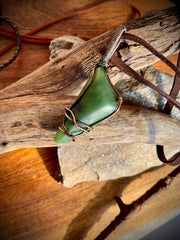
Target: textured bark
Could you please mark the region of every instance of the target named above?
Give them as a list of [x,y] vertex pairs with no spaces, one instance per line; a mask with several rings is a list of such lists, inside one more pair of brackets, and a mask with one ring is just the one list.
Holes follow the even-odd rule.
[[[24,78],[4,89],[0,91],[0,107],[1,111],[0,122],[0,133],[1,137],[0,144],[1,152],[3,152],[19,148],[55,146],[56,145],[53,141],[53,137],[57,129],[57,127],[64,117],[64,107],[68,107],[73,103],[74,98],[77,94],[100,58],[115,30],[114,28],[104,34],[87,42],[65,55],[60,55]],[[153,45],[155,48],[166,56],[177,52],[179,47],[179,37],[180,29],[179,16],[180,18],[179,10],[175,8],[171,8],[162,11],[154,12],[149,16],[135,20],[126,24],[129,33],[133,33],[143,38]],[[121,53],[126,63],[136,70],[149,65],[157,61],[157,58],[145,50],[140,46],[127,40],[127,45],[121,49]],[[129,128],[127,121],[123,120],[122,111],[119,118],[118,116],[99,125],[94,132],[98,129],[102,129],[103,136],[109,138],[109,130],[105,131],[105,127],[108,127],[110,122],[116,119],[116,123],[113,124],[114,132],[118,133],[119,120],[124,121],[124,130]],[[127,105],[126,111],[129,115],[131,120],[131,125],[137,133],[140,125],[136,127],[136,123],[140,115],[144,116],[148,111],[142,109],[140,114]],[[157,112],[152,112],[152,118],[163,118],[162,123],[168,126],[171,119]],[[120,75],[116,68],[112,67],[110,73],[113,83],[117,83],[120,79]],[[167,128],[167,135],[163,135],[163,139],[155,142],[159,144],[164,144],[164,139],[168,138],[169,133]],[[144,131],[144,139],[149,139],[149,131]],[[136,141],[141,142],[142,140],[136,134]],[[85,140],[78,140],[77,144],[81,144]],[[129,142],[133,139],[129,136]],[[174,120],[172,124],[177,124]]]

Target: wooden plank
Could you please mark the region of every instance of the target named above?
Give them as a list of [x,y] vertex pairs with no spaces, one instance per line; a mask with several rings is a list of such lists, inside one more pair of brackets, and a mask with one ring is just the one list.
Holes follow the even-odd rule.
[[[160,179],[164,177],[176,167],[164,166],[149,170],[147,172],[131,177],[120,178],[112,181],[100,182],[86,182],[78,185],[71,189],[66,188],[56,182],[53,177],[54,177],[57,164],[56,149],[52,148],[47,149],[25,149],[21,151],[15,151],[5,154],[0,154],[0,181],[1,185],[0,198],[0,235],[1,239],[43,239],[83,239],[87,235],[91,239],[99,233],[119,212],[114,199],[115,195],[122,196],[123,201],[127,204],[135,200],[156,183]],[[179,180],[176,180],[167,193],[157,200],[155,198],[152,204],[146,206],[139,213],[136,218],[129,221],[124,225],[123,230],[118,233],[122,235],[151,220],[174,210],[179,207]]]

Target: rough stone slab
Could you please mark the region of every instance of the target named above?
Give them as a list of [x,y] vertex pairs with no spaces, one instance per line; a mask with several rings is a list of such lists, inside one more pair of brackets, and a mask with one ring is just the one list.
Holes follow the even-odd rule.
[[[123,99],[123,101],[136,106],[153,109],[155,110],[162,111],[165,104],[167,100],[152,89],[132,78],[124,74],[121,79],[116,86],[120,94]],[[138,73],[155,85],[157,86],[164,91],[169,94],[173,84],[174,78],[174,77],[170,75],[160,71],[151,66],[148,66],[138,71]],[[180,111],[175,107],[174,107],[171,113],[172,116],[180,120]],[[180,94],[179,92],[177,99],[177,101],[180,101]]]
[[[123,177],[132,176],[142,172],[155,166],[159,166],[162,164],[159,160],[156,153],[156,146],[148,144],[109,144],[111,145],[81,146],[73,146],[69,147],[63,146],[58,148],[59,161],[61,168],[61,173],[63,177],[63,185],[67,187],[72,187],[78,183],[86,181],[101,181]],[[165,149],[169,156],[169,157],[177,152],[179,146],[167,146]]]

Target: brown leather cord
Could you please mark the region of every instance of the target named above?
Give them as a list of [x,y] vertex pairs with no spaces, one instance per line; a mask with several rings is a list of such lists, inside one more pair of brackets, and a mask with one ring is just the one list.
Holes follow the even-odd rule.
[[156,91],[161,95],[167,99],[174,105],[179,109],[180,109],[180,103],[179,103],[171,96],[170,96],[162,90],[147,80],[145,79],[134,70],[123,62],[121,59],[114,55],[111,59],[111,62],[114,64],[121,70],[128,75],[134,78],[140,82],[148,86]]
[[[120,58],[115,55],[111,58],[112,63],[116,65],[117,67],[128,75],[132,77],[150,87],[166,98],[168,100],[164,109],[163,112],[170,114],[171,111],[173,106],[176,106],[179,110],[180,108],[180,103],[179,103],[175,100],[177,97],[178,93],[180,89],[180,69],[179,71],[180,63],[180,56],[178,59],[178,66],[177,68],[176,66],[160,53],[144,40],[134,35],[130,34],[124,33],[122,37],[124,39],[133,40],[131,41],[137,42],[141,44],[155,55],[158,57],[174,70],[176,74],[171,92],[169,95],[159,88],[147,80],[145,79],[130,67],[123,62]],[[167,160],[164,153],[164,149],[162,145],[157,145],[157,154],[159,158],[161,161],[170,165],[176,165],[180,164],[180,152],[175,155],[171,160]]]
[[[171,96],[175,99],[176,99],[180,90],[180,75],[176,74],[174,80],[174,82],[172,88],[170,92],[170,96]],[[173,107],[173,103],[172,105],[168,100],[163,111],[164,112],[168,114],[170,114]],[[179,54],[177,63],[177,67],[180,68],[180,54]]]
[[180,69],[178,69],[175,65],[159,52],[147,42],[143,39],[135,35],[128,33],[124,33],[122,36],[123,39],[127,39],[138,43],[142,45],[146,48],[156,56],[159,58],[171,68],[177,73],[180,74]]
[[[164,147],[162,145],[158,145],[156,146],[157,154],[158,156],[161,161],[167,164],[174,166],[180,164],[180,152],[175,155],[171,160],[168,160],[165,156],[164,151]],[[175,99],[177,98],[180,88],[180,75],[176,74],[174,80],[173,86],[171,90],[170,95],[171,96]],[[168,114],[170,114],[173,107],[173,104],[168,101],[167,102],[163,111],[164,112]],[[180,53],[178,57],[177,67],[180,67]]]

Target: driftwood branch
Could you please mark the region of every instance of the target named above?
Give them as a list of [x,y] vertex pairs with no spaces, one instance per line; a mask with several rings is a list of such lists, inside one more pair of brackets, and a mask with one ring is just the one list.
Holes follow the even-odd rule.
[[[70,106],[74,101],[75,97],[81,89],[86,80],[100,58],[115,30],[115,28],[87,42],[65,55],[60,55],[17,82],[0,91],[0,107],[1,111],[0,120],[0,146],[1,152],[8,151],[19,148],[56,146],[53,139],[58,126],[64,117],[64,108]],[[143,109],[133,108],[129,106],[124,106],[119,114],[96,127],[96,128],[86,140],[90,142],[93,137],[95,143],[99,142],[99,136],[103,136],[103,141],[132,142],[130,141],[156,143],[160,144],[173,141],[173,135],[178,133],[178,123],[169,117],[157,112]],[[149,16],[132,21],[126,24],[129,33],[133,33],[143,38],[155,47],[159,51],[165,55],[169,55],[175,53],[179,50],[179,43],[180,25],[179,21],[180,15],[178,9],[174,8],[170,8],[162,11],[154,12]],[[121,50],[121,54],[126,63],[136,70],[149,65],[159,60],[142,47],[127,40],[127,45]],[[113,83],[119,82],[119,72],[112,67],[110,73]],[[155,126],[154,131],[149,124],[151,121]],[[81,144],[85,141],[79,139],[76,144]],[[162,124],[166,130],[165,132],[161,131]],[[141,127],[145,127],[145,131],[140,132]],[[132,135],[128,136],[130,130]],[[123,127],[119,126],[123,123]],[[176,130],[172,130],[173,126]],[[129,120],[131,123],[129,127]]]

